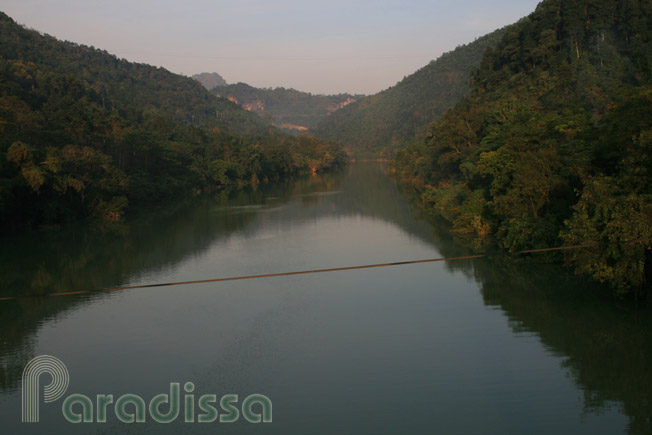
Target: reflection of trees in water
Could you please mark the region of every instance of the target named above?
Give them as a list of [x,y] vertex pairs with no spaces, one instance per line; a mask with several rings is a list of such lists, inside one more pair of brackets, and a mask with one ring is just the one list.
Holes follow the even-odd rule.
[[73,308],[88,299],[84,297],[76,297],[74,298],[33,298],[0,302],[0,391],[11,391],[19,388],[22,372],[27,361],[34,357],[34,342],[36,333],[43,322],[56,317],[63,312]]
[[[485,305],[499,307],[508,318],[510,327],[516,332],[530,331],[537,334],[548,349],[564,358],[563,366],[583,393],[586,412],[599,412],[612,401],[622,405],[623,412],[630,420],[628,431],[634,434],[652,434],[652,315],[649,305],[636,307],[627,302],[616,299],[608,289],[582,278],[572,275],[572,271],[555,264],[546,263],[552,256],[534,256],[527,259],[516,259],[512,257],[492,257],[470,261],[455,261],[446,263],[449,270],[458,270],[478,281]],[[463,255],[470,251],[456,241],[445,222],[436,222],[433,218],[423,217],[431,222],[432,240],[444,257]],[[418,215],[418,200],[415,196],[411,201]]]
[[[446,224],[422,217],[415,219],[419,211],[410,209],[410,202],[376,164],[355,164],[336,175],[322,175],[273,186],[261,186],[201,198],[148,212],[119,227],[75,229],[48,234],[22,237],[0,247],[0,260],[4,266],[0,272],[3,295],[26,293],[45,293],[56,290],[78,290],[117,285],[144,271],[175,263],[209,248],[217,238],[248,229],[261,219],[298,222],[326,215],[361,215],[383,220],[432,245],[444,256],[466,255],[470,251],[455,241]],[[630,433],[652,433],[652,318],[647,308],[636,309],[611,299],[610,293],[571,275],[558,265],[517,262],[510,258],[496,257],[479,260],[448,262],[449,270],[460,271],[478,281],[485,304],[499,307],[507,316],[514,331],[533,331],[551,351],[565,358],[564,366],[585,394],[586,411],[598,411],[611,401],[619,402],[630,419]],[[33,340],[41,322],[102,295],[88,297],[36,298],[0,303],[0,390],[17,389],[24,364],[33,356]],[[284,208],[275,213],[262,214],[250,205]]]
[[[196,255],[208,249],[217,238],[227,236],[244,228],[256,219],[255,207],[247,212],[233,213],[235,209],[252,205],[273,206],[286,203],[296,195],[333,190],[336,186],[338,178],[326,174],[278,184],[223,192],[142,212],[128,222],[101,227],[86,225],[77,225],[56,231],[16,235],[5,240],[0,247],[0,296],[41,295],[56,292],[85,290],[119,286],[142,273],[180,262],[189,256]],[[77,306],[107,295],[96,294],[82,297],[38,297],[0,302],[0,392],[18,388],[25,363],[34,356],[34,338],[41,323]],[[314,201],[318,202],[321,197],[315,196]]]
[[195,255],[207,249],[216,238],[223,237],[244,228],[256,218],[255,207],[248,213],[235,213],[231,211],[239,206],[278,204],[286,203],[296,191],[302,193],[325,183],[319,180],[300,180],[293,184],[289,183],[267,187],[249,188],[231,192],[226,192],[144,212],[129,222],[102,227],[90,226],[72,226],[61,231],[25,234],[8,239],[0,248],[0,263],[12,267],[3,267],[0,271],[0,297],[29,294],[45,294],[55,292],[95,289],[120,285],[142,270],[150,270],[163,265],[176,263],[191,255]]
[[588,283],[583,279],[567,275],[567,271],[556,265],[534,264],[517,264],[507,259],[481,259],[475,262],[475,274],[480,285],[485,304],[499,307],[507,316],[515,331],[531,331],[537,334],[546,347],[565,358],[563,365],[584,393],[586,411],[599,411],[609,401],[621,403],[624,414],[630,418],[630,433],[652,434],[652,318],[648,307],[637,308],[613,299],[609,291]]

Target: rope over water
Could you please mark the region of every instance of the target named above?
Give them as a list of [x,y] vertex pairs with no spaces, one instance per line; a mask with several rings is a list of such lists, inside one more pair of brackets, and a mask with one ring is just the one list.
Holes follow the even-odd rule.
[[100,293],[104,293],[127,290],[161,287],[232,281],[279,277],[334,272],[388,267],[449,261],[465,260],[507,255],[512,256],[548,252],[590,248],[619,244],[629,244],[643,242],[651,242],[652,239],[633,239],[633,240],[610,242],[537,249],[510,252],[488,253],[464,256],[436,258],[364,265],[288,272],[230,277],[188,281],[173,282],[116,287],[100,289],[65,292],[59,292],[42,295],[34,294],[6,297],[0,297],[0,301],[6,301],[26,298],[67,296]]

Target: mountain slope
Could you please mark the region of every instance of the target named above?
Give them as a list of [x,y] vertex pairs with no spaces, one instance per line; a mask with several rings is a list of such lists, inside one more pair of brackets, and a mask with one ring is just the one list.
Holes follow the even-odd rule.
[[94,49],[63,42],[23,28],[4,15],[0,15],[0,212],[0,232],[83,219],[118,221],[128,206],[162,201],[196,194],[202,191],[290,177],[300,172],[325,170],[343,163],[346,157],[338,145],[308,137],[296,138],[283,134],[260,118],[229,101],[213,96],[193,80],[154,67],[129,63]]
[[577,269],[611,285],[620,292],[640,291],[652,281],[652,252],[650,242],[614,245],[608,243],[652,238],[652,0],[615,1],[544,0],[531,15],[509,28],[495,49],[488,50],[473,77],[472,93],[432,125],[427,138],[398,153],[396,167],[399,177],[423,187],[423,206],[451,220],[455,232],[481,240],[494,241],[502,248],[513,251],[562,245],[605,244],[602,248],[569,251],[565,259]]
[[0,11],[0,56],[6,60],[19,60],[25,63],[35,63],[53,72],[73,75],[86,86],[95,90],[102,97],[104,106],[127,111],[136,107],[159,112],[177,121],[214,126],[226,131],[242,133],[267,134],[270,126],[255,114],[245,111],[228,100],[216,98],[193,79],[174,74],[164,69],[126,61],[101,50],[69,42],[62,42],[50,36],[20,26]]
[[241,105],[248,110],[255,112],[277,127],[289,132],[296,133],[304,132],[313,127],[321,120],[331,113],[354,102],[362,97],[358,95],[341,94],[337,95],[315,95],[291,89],[280,88],[270,89],[262,89],[253,87],[244,83],[238,83],[232,85],[222,86],[212,89],[212,93],[226,98]]
[[478,66],[485,50],[498,42],[505,30],[498,30],[445,54],[392,87],[380,93],[364,98],[333,113],[322,121],[312,132],[319,136],[339,141],[356,154],[367,156],[389,155],[394,150],[424,135],[430,122],[450,108],[469,92],[469,75],[472,69]]

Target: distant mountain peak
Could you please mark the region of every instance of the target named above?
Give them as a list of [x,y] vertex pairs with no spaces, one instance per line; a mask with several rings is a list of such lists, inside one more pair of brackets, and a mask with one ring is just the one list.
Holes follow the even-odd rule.
[[222,76],[215,72],[208,73],[207,71],[202,73],[193,75],[192,78],[202,84],[206,89],[211,90],[217,87],[224,86],[228,85]]

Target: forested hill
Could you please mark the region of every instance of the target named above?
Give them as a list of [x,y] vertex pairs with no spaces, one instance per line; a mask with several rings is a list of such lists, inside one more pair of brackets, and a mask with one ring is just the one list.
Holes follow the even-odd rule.
[[298,138],[283,134],[256,115],[227,100],[215,97],[193,80],[150,66],[130,63],[95,49],[63,42],[19,26],[4,14],[0,17],[0,232],[85,219],[116,221],[133,205],[154,203],[196,194],[202,191],[282,179],[303,172],[317,172],[344,164],[347,156],[338,144],[305,136]]
[[396,149],[424,136],[430,123],[447,110],[451,108],[463,97],[469,93],[470,71],[478,66],[486,49],[496,44],[505,31],[501,29],[480,38],[469,44],[461,46],[447,53],[385,91],[362,99],[333,113],[322,121],[311,131],[316,135],[338,141],[354,153],[366,157],[389,156]]
[[241,105],[248,110],[255,112],[277,127],[291,133],[302,133],[315,126],[329,114],[358,100],[364,96],[347,94],[329,95],[316,95],[291,89],[280,88],[268,89],[256,88],[244,83],[215,87],[212,92]]
[[124,111],[143,110],[157,111],[176,120],[201,125],[216,126],[223,130],[241,134],[245,133],[266,134],[270,129],[268,123],[254,114],[225,99],[216,98],[193,79],[175,74],[163,69],[144,64],[133,63],[116,57],[102,50],[69,42],[64,42],[19,25],[4,13],[0,12],[0,56],[7,61],[20,61],[27,65],[33,63],[44,69],[61,74],[70,74],[97,93],[101,98],[104,106]]
[[473,77],[472,93],[431,126],[428,137],[422,143],[415,143],[397,155],[396,166],[399,177],[422,187],[423,206],[442,215],[452,222],[454,231],[481,240],[496,242],[502,248],[513,251],[562,245],[604,243],[602,248],[569,251],[565,259],[579,271],[589,274],[622,292],[648,290],[652,281],[652,241],[613,245],[608,243],[652,238],[652,0],[544,0],[530,16],[509,28],[495,49],[488,50]]

